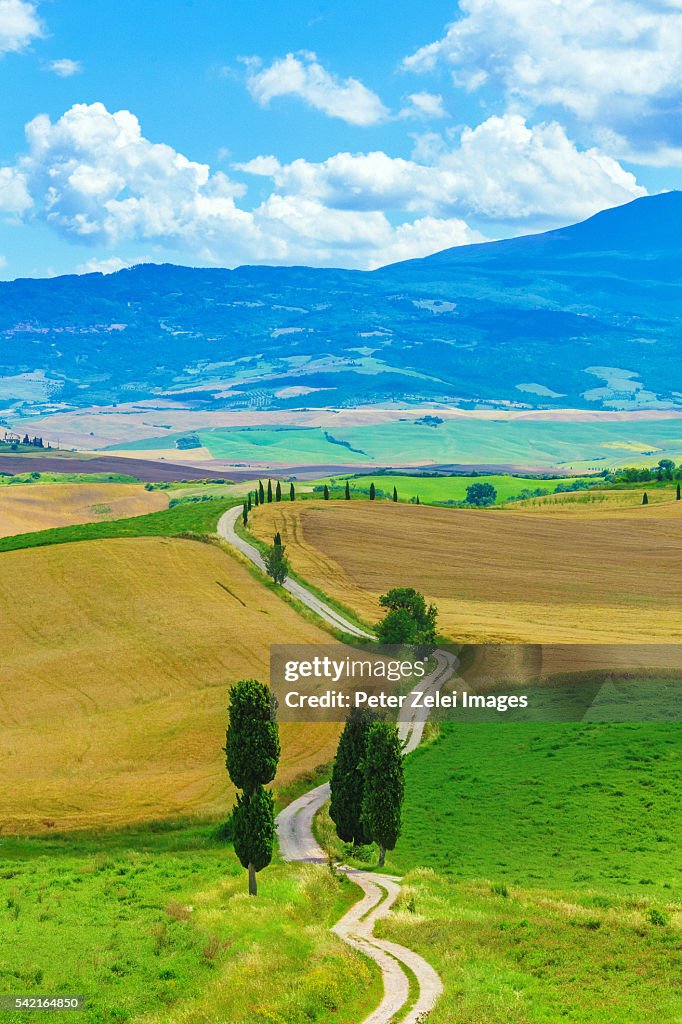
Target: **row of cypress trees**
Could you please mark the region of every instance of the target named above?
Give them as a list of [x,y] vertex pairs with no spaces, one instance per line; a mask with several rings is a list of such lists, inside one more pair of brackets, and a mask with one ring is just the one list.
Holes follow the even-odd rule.
[[331,797],[330,812],[337,834],[342,841],[358,846],[376,843],[379,848],[379,865],[384,866],[386,851],[394,849],[400,834],[402,806],[404,795],[404,777],[402,747],[397,728],[393,723],[380,720],[376,714],[363,708],[351,710],[340,739],[330,782]]

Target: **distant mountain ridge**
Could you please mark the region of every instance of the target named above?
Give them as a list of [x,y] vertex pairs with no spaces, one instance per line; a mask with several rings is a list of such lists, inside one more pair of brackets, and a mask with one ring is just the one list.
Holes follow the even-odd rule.
[[682,193],[672,192],[637,200],[574,225],[542,234],[452,249],[368,272],[292,267],[241,267],[233,271],[146,264],[106,276],[99,274],[0,283],[0,415],[176,396],[186,405],[204,408],[347,406],[394,401],[520,404],[536,408],[665,408],[682,406],[682,373],[679,356],[682,321]]

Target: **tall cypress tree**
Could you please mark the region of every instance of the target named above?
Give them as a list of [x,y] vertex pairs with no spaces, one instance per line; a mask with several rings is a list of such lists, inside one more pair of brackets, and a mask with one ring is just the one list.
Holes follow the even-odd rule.
[[364,784],[364,775],[363,764],[366,749],[367,735],[370,727],[378,718],[373,712],[362,708],[354,708],[350,712],[340,738],[330,782],[331,796],[330,815],[336,827],[337,836],[345,842],[351,842],[357,845],[364,845],[370,842],[370,837],[361,819]]
[[273,499],[273,493],[271,480],[268,480],[267,493],[267,499],[268,503],[272,503]]
[[369,499],[370,501],[374,501],[375,500],[376,492],[375,486],[373,482],[370,485],[369,495]]
[[393,493],[393,502],[396,503],[398,502],[398,497],[397,488],[394,484]]
[[346,480],[345,489],[345,500],[351,500],[351,496],[349,482],[350,481]]
[[327,484],[324,485],[323,496],[324,500],[329,500],[330,494],[329,489]]
[[246,526],[248,521],[248,509],[247,502],[244,500],[242,513],[243,525]]
[[230,689],[229,719],[225,748],[227,770],[234,785],[242,791],[233,810],[234,846],[239,860],[249,873],[249,894],[255,896],[257,892],[256,873],[270,863],[275,839],[274,803],[271,792],[263,787],[274,779],[280,754],[279,732],[275,717],[275,704],[268,687],[256,680],[241,680]]
[[259,498],[260,504],[264,504],[265,500],[265,494],[263,484],[259,479]]
[[259,500],[259,495],[257,487],[254,493],[254,501],[255,507],[258,507],[260,503]]
[[275,498],[277,502],[281,502],[282,498],[282,490],[280,481],[278,479],[276,486],[275,494]]
[[645,491],[643,494],[642,501],[642,505],[648,505],[649,501],[647,492]]
[[249,513],[252,509],[252,499],[251,492],[249,492],[248,495],[247,500],[247,504]]
[[404,776],[402,746],[395,724],[388,722],[374,722],[368,731],[364,761],[364,784],[362,806],[362,822],[370,837],[379,847],[379,865],[384,866],[386,850],[394,849],[401,831],[401,812],[404,795]]
[[295,490],[294,483],[292,482],[290,483],[289,500],[293,502],[295,499]]
[[682,496],[681,487],[680,483],[677,484],[676,493],[676,500],[681,500]]

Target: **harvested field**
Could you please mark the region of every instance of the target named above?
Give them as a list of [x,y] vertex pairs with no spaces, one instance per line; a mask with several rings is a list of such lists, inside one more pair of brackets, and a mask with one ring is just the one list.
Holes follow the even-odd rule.
[[0,537],[84,523],[132,517],[168,508],[168,497],[163,491],[148,492],[141,485],[131,484],[105,483],[101,484],[19,484],[3,487],[0,491]]
[[682,501],[592,515],[589,508],[580,515],[541,515],[534,511],[443,509],[386,502],[307,502],[262,506],[250,519],[251,530],[260,538],[270,542],[275,529],[280,531],[294,569],[309,581],[371,622],[380,618],[379,596],[393,586],[415,586],[439,606],[441,631],[452,640],[516,642],[662,643],[682,641],[682,578],[677,570],[682,558]]
[[[119,825],[153,819],[225,815],[234,801],[222,754],[229,684],[242,677],[268,678],[269,645],[274,642],[321,643],[330,636],[303,619],[277,596],[254,580],[246,569],[216,546],[184,540],[151,537],[84,542],[0,554],[0,648],[3,653],[1,714],[4,740],[0,746],[0,830],[12,832]],[[332,758],[339,729],[335,725],[281,725],[283,751],[278,786]]]
[[64,452],[62,456],[37,454],[0,455],[0,472],[8,473],[41,472],[105,473],[118,474],[124,473],[137,478],[142,482],[158,482],[180,480],[192,480],[208,478],[223,478],[225,474],[209,469],[198,469],[190,465],[177,464],[173,462],[156,462],[144,459],[109,456],[96,456],[90,457],[81,453],[68,457]]

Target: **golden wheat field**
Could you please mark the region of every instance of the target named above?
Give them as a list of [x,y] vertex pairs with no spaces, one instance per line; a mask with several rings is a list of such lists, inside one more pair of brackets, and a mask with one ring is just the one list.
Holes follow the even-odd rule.
[[[82,542],[0,554],[0,726],[0,830],[16,832],[108,825],[179,816],[225,814],[233,802],[222,751],[229,683],[248,676],[267,680],[270,642],[322,643],[330,639],[252,577],[242,564],[215,546],[180,539],[140,538]],[[282,725],[282,763],[276,784],[282,785],[333,756],[338,732],[336,725]]]
[[661,643],[682,641],[682,502],[643,506],[593,513],[588,505],[565,516],[530,511],[447,509],[382,502],[305,502],[267,505],[256,510],[249,523],[254,535],[269,542],[279,529],[295,571],[372,623],[380,617],[379,596],[393,586],[414,586],[438,605],[440,630],[451,639],[470,642],[605,643]]
[[140,484],[103,483],[99,484],[19,484],[0,488],[0,536],[5,536],[88,522],[136,516],[166,508],[168,504],[168,496],[160,491],[147,492]]

